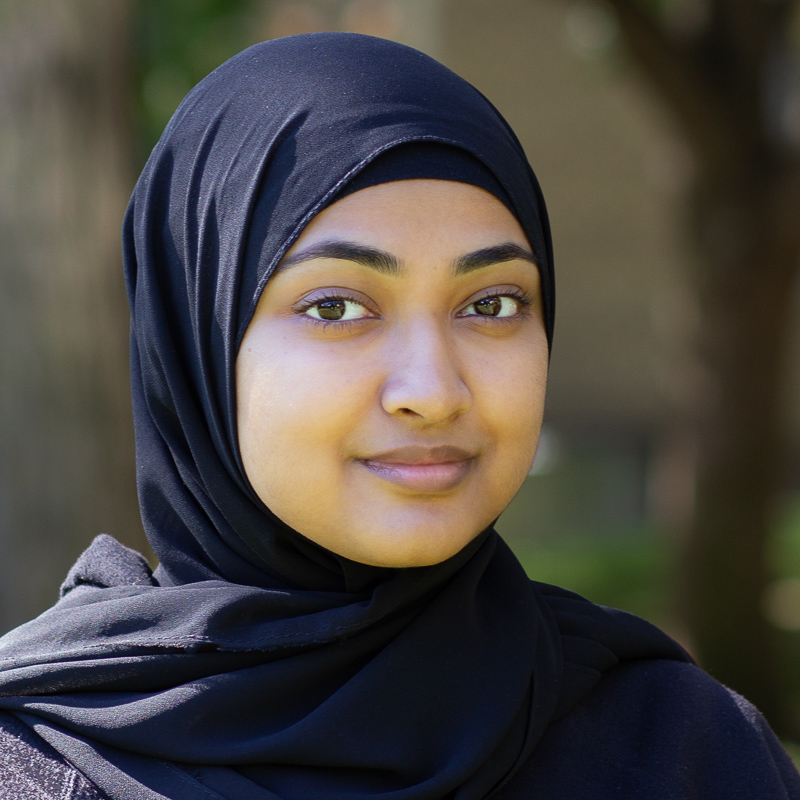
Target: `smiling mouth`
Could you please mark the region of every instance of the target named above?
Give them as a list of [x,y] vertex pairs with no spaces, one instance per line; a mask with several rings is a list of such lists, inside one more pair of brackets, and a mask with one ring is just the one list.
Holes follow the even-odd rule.
[[476,456],[458,447],[444,446],[431,448],[418,446],[407,446],[384,452],[358,461],[375,475],[404,489],[418,493],[442,493],[452,490],[462,482],[473,466]]

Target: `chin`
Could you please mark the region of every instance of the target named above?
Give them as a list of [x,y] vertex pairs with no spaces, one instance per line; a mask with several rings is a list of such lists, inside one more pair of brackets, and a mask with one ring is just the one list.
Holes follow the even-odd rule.
[[407,529],[396,537],[385,537],[377,548],[374,536],[370,538],[369,545],[358,549],[358,553],[349,554],[340,553],[350,558],[368,565],[395,568],[406,568],[432,566],[447,560],[459,552],[487,527],[487,523],[466,534],[461,530],[435,537],[431,535],[433,525],[427,525],[421,530],[412,532]]

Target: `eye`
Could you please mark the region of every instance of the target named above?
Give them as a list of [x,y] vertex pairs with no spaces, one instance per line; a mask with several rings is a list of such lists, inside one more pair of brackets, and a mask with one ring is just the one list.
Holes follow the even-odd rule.
[[494,295],[485,297],[467,306],[461,314],[465,316],[481,316],[499,318],[505,318],[514,316],[519,313],[521,306],[521,300],[517,297],[505,295]]
[[345,298],[328,298],[314,303],[305,307],[302,312],[315,319],[328,322],[350,321],[364,318],[370,316],[369,312],[361,303]]

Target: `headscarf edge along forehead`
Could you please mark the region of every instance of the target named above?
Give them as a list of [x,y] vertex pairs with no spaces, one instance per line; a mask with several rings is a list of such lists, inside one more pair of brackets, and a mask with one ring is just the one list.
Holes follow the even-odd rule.
[[[282,259],[295,243],[309,223],[322,211],[341,198],[347,187],[365,171],[391,151],[406,145],[428,143],[444,145],[469,154],[491,173],[507,197],[501,197],[500,192],[494,192],[498,198],[508,206],[510,201],[512,213],[517,214],[521,205],[515,187],[506,185],[488,159],[474,148],[468,147],[455,139],[438,136],[407,136],[389,142],[368,155],[345,173],[303,216],[284,244],[262,268],[262,274],[251,302],[239,324],[235,347],[237,351],[265,287]],[[546,221],[542,229],[543,236],[531,242],[540,270],[545,313],[545,328],[548,340],[548,347],[552,347],[554,320],[555,296],[552,275],[553,257],[549,234],[549,226]],[[546,215],[546,210],[543,201],[537,211]],[[534,185],[539,189],[532,174]]]

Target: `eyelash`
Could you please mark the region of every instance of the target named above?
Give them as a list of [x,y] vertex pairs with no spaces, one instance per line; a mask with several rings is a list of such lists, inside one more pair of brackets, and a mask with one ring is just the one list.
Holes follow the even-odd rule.
[[473,317],[481,317],[484,319],[489,319],[496,323],[512,323],[521,316],[525,315],[534,302],[534,297],[528,293],[516,288],[515,290],[496,291],[488,290],[464,307],[467,308],[485,299],[506,297],[511,298],[517,301],[519,305],[518,313],[510,317],[493,317],[486,315],[467,315]]
[[[337,301],[351,302],[367,308],[362,299],[344,291],[339,290],[333,293],[302,302],[293,309],[297,315],[306,315],[307,320],[316,325],[321,325],[323,330],[332,325],[340,329],[357,325],[370,317],[348,320],[325,320],[317,319],[306,314],[308,310],[324,302]],[[467,308],[485,299],[507,297],[511,298],[517,301],[520,307],[518,313],[510,317],[494,317],[487,315],[470,314],[466,316],[489,319],[496,323],[511,323],[527,312],[534,302],[534,297],[520,289],[497,292],[488,290],[463,308]]]
[[317,319],[306,314],[308,310],[322,303],[332,301],[342,301],[351,302],[361,306],[367,308],[362,298],[357,297],[343,290],[338,290],[327,295],[302,302],[293,309],[297,315],[306,315],[306,320],[316,325],[321,326],[323,331],[332,325],[337,327],[338,330],[345,330],[350,327],[355,326],[362,322],[370,317],[351,320],[327,320]]

